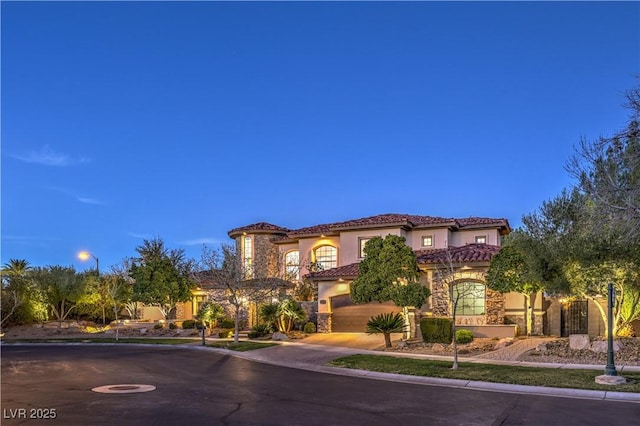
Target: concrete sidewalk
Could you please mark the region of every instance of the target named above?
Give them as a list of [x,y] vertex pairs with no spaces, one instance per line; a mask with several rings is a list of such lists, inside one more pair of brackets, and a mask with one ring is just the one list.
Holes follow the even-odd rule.
[[[616,392],[613,385],[611,391],[599,391],[516,385],[465,380],[433,378],[367,371],[327,366],[328,362],[339,357],[360,354],[452,361],[453,357],[394,352],[387,352],[369,349],[323,344],[285,341],[275,346],[254,351],[236,352],[224,349],[214,349],[236,357],[269,364],[330,374],[426,385],[434,385],[477,390],[578,398],[631,402],[640,403],[640,393]],[[605,371],[602,365],[534,363],[491,359],[459,357],[459,362],[479,363],[499,365],[524,366],[563,369],[588,369]],[[640,372],[640,366],[617,367],[622,376],[625,371]],[[375,342],[358,339],[358,346],[366,346]],[[213,348],[199,347],[204,350]]]

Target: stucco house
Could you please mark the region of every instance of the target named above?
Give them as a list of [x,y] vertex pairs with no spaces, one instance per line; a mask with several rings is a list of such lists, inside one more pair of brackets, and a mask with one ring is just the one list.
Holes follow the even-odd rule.
[[[317,284],[317,324],[319,332],[364,332],[368,318],[379,313],[401,311],[394,303],[355,305],[350,298],[350,283],[358,276],[358,266],[364,255],[364,244],[374,236],[401,235],[416,254],[421,272],[420,282],[429,287],[432,295],[424,306],[415,308],[416,319],[422,316],[451,316],[447,289],[441,278],[442,267],[448,265],[450,270],[448,281],[459,289],[464,289],[464,297],[457,309],[457,323],[473,330],[477,336],[500,337],[513,334],[516,324],[523,332],[525,307],[523,295],[514,293],[501,294],[486,288],[484,277],[492,256],[499,250],[502,237],[512,231],[506,219],[470,217],[461,219],[401,214],[382,214],[374,216],[333,223],[321,224],[298,229],[290,229],[264,222],[256,223],[232,229],[228,234],[240,248],[244,261],[250,264],[260,250],[277,248],[283,259],[284,274],[293,281],[305,278]],[[543,299],[540,293],[533,301],[534,326],[532,332],[540,335],[543,331]]]

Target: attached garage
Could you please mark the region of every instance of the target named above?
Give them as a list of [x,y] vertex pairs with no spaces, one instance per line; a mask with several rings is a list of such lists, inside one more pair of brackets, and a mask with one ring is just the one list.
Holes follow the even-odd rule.
[[349,294],[331,297],[331,304],[332,314],[331,318],[332,326],[332,332],[358,332],[362,333],[366,332],[366,324],[371,317],[384,313],[398,313],[403,310],[392,302],[379,303],[375,302],[364,304],[354,304],[351,299]]

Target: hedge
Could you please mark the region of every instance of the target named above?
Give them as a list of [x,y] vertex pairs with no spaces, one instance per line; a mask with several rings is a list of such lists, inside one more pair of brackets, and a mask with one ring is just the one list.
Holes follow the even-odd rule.
[[452,331],[452,320],[449,318],[438,318],[433,317],[429,318],[423,318],[420,322],[421,331],[425,342],[430,343],[436,343],[451,344],[453,336]]

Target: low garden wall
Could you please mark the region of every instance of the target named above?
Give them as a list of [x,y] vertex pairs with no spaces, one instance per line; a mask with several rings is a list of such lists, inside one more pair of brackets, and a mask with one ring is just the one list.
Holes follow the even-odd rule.
[[465,329],[471,331],[475,337],[482,338],[512,338],[516,337],[517,333],[517,325],[481,325],[473,326],[465,325],[463,326],[457,326],[457,329]]

